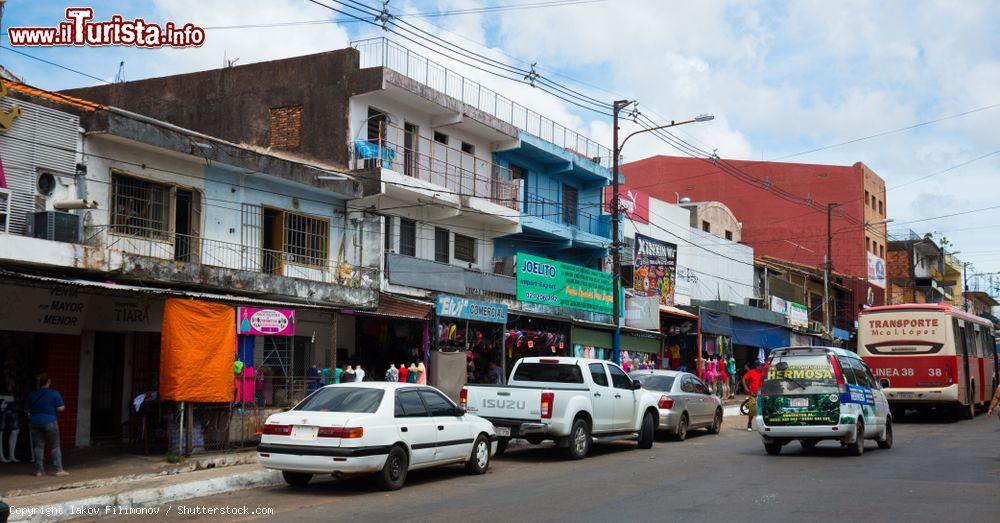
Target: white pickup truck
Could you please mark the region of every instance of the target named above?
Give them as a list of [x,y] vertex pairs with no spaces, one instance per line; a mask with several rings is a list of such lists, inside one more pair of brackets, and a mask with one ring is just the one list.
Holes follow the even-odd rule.
[[535,445],[545,440],[554,440],[571,459],[582,459],[587,455],[592,441],[637,438],[639,448],[651,448],[659,418],[657,401],[661,395],[647,393],[616,364],[602,360],[566,357],[530,357],[520,359],[514,366],[508,385],[465,385],[459,398],[469,413],[485,418],[493,423],[498,437],[497,454],[501,454],[512,438],[523,438]]

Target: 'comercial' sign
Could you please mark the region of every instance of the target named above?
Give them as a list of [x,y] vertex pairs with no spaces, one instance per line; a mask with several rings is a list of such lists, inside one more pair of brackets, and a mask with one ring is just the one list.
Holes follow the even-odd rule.
[[517,297],[520,301],[582,310],[611,315],[613,308],[612,275],[600,271],[562,262],[555,261],[518,252],[516,269]]
[[438,295],[436,302],[436,314],[440,317],[448,317],[503,324],[507,322],[508,309],[506,305],[486,302],[448,295]]
[[242,335],[287,336],[295,336],[295,311],[288,309],[278,309],[247,307],[239,307],[237,318],[238,333]]

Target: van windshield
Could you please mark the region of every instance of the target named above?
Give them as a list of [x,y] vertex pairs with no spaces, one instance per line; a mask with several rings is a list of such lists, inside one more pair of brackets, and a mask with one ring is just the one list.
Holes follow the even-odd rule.
[[767,395],[798,395],[838,393],[837,382],[832,364],[825,353],[812,353],[810,354],[778,354],[773,357],[768,367],[766,376],[761,388],[761,393]]

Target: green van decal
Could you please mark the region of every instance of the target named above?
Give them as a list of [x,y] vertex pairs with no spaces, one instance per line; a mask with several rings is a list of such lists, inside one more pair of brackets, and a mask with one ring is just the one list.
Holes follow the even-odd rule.
[[759,399],[759,405],[765,424],[777,426],[829,425],[837,424],[840,417],[840,404],[836,394],[809,394],[807,395],[762,395]]

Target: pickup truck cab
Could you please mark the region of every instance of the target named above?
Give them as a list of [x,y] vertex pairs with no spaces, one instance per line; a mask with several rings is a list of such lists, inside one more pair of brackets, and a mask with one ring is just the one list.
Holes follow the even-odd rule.
[[508,385],[465,385],[459,399],[469,412],[493,422],[498,439],[497,454],[501,454],[512,438],[522,438],[534,445],[550,439],[564,449],[570,459],[581,459],[588,454],[592,441],[637,438],[639,448],[651,448],[659,417],[657,402],[661,395],[647,393],[616,364],[603,360],[567,357],[528,357],[516,361]]

